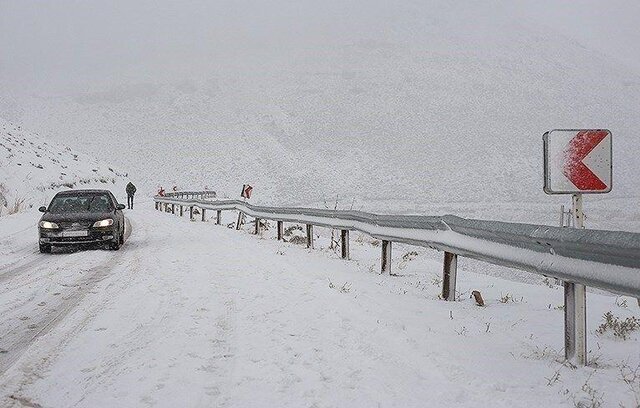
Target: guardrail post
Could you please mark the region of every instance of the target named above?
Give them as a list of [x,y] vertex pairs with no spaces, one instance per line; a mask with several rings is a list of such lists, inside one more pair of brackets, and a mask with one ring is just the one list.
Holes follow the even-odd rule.
[[577,365],[587,365],[586,319],[586,289],[585,285],[567,282],[564,282],[565,316],[565,359]]
[[347,259],[347,261],[350,257],[349,244],[349,230],[341,230],[341,255],[342,259]]
[[183,207],[184,206],[180,205],[180,214],[179,214],[181,218],[183,215]]
[[201,218],[204,223],[205,220],[205,211],[207,211],[203,208],[201,208]]
[[221,225],[222,211],[223,210],[217,210],[216,220],[216,224],[218,225]]
[[457,254],[451,253],[445,251],[444,256],[443,275],[442,298],[447,301],[455,301],[456,282],[457,274]]
[[306,227],[306,234],[307,248],[313,249],[314,248],[313,229],[313,225],[309,224],[307,224]]
[[282,239],[283,241],[283,234],[284,230],[283,225],[283,221],[277,221],[277,240],[281,241]]
[[381,267],[381,273],[383,274],[387,273],[391,275],[391,269],[392,249],[392,245],[391,241],[382,240],[382,244]]
[[192,206],[189,207],[190,211],[190,220],[193,220],[194,211],[194,207]]
[[236,230],[240,230],[241,228],[243,214],[240,210],[238,213],[238,217],[237,221]]
[[255,218],[255,232],[254,230],[255,235],[259,235],[260,233],[260,220],[259,218]]

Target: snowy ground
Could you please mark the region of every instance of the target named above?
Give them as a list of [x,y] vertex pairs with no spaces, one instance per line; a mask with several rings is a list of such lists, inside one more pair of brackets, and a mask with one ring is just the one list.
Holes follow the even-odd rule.
[[[590,367],[575,370],[562,364],[562,292],[558,286],[508,281],[461,270],[459,276],[460,301],[452,303],[438,300],[440,265],[421,248],[394,246],[394,277],[378,275],[378,250],[367,236],[352,236],[352,261],[343,261],[326,247],[329,231],[321,230],[317,250],[275,241],[273,228],[260,237],[151,210],[150,201],[127,213],[134,233],[119,252],[95,250],[48,255],[37,254],[35,226],[38,214],[28,213],[0,218],[0,405],[12,407],[111,407],[115,406],[196,407],[225,406],[239,407],[448,406],[571,406],[581,402],[589,406],[638,406],[640,395],[640,380],[629,373],[640,365],[640,337],[636,331],[625,341],[594,333],[607,310],[622,318],[640,315],[636,300],[591,292],[588,297]],[[480,290],[488,306],[476,307],[469,298],[470,290]],[[225,221],[230,223],[236,214],[228,212]]]

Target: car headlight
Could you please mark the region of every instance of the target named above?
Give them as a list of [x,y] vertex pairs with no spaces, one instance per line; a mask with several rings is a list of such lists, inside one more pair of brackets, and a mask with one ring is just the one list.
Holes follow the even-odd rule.
[[47,221],[40,221],[39,224],[40,227],[44,229],[57,229],[60,227],[55,223]]
[[113,219],[108,218],[110,219],[106,219],[99,221],[95,222],[93,225],[93,227],[107,227],[113,225],[114,222]]

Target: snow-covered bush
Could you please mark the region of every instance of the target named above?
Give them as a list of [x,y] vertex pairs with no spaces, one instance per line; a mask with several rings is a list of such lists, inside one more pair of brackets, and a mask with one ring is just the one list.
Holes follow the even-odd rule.
[[632,333],[640,328],[640,320],[634,316],[622,320],[622,319],[614,315],[610,311],[605,313],[604,317],[605,321],[598,327],[597,332],[599,334],[604,334],[609,331],[613,332],[614,337],[624,340],[628,339]]

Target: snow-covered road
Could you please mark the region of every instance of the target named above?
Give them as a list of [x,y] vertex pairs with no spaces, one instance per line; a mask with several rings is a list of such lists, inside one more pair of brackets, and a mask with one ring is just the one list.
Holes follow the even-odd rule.
[[[408,247],[403,260],[401,246],[396,249],[394,268],[401,277],[378,276],[378,248],[355,239],[351,250],[354,261],[344,262],[329,250],[311,250],[273,240],[272,229],[260,238],[217,226],[144,209],[127,212],[134,233],[119,252],[97,250],[47,255],[37,253],[35,230],[36,213],[0,218],[0,406],[46,407],[262,407],[479,406],[560,406],[600,398],[608,405],[634,406],[640,389],[621,378],[625,366],[634,368],[640,364],[640,350],[637,332],[626,342],[594,332],[606,310],[622,317],[639,316],[636,300],[596,294],[589,294],[590,351],[595,365],[576,371],[560,363],[562,352],[562,291],[556,287],[518,283],[462,271],[460,277],[461,301],[452,303],[437,300],[440,264],[424,258],[424,251]],[[467,297],[469,290],[481,290],[488,306],[479,309]]]

